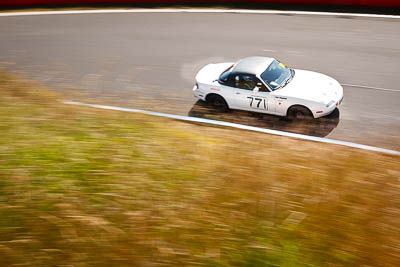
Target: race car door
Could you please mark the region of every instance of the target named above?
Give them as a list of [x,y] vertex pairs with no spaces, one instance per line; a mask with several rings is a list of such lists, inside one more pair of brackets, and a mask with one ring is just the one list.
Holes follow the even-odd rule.
[[[258,78],[252,75],[239,74],[235,76],[235,94],[234,92],[235,100],[235,106],[240,109],[257,112],[268,113],[276,113],[275,97],[271,95],[267,88],[258,79]],[[257,84],[261,84],[258,92],[253,91]]]

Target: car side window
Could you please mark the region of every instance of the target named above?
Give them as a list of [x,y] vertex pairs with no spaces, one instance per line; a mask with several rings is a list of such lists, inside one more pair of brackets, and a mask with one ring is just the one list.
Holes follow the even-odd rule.
[[222,80],[221,76],[218,80],[218,82],[222,85],[233,87],[235,87],[234,76],[236,75],[232,74],[229,74],[224,77],[223,78]]
[[218,80],[219,83],[224,85],[228,85],[229,84],[229,80],[231,80],[231,76],[232,76],[231,72],[233,67],[233,65],[232,65],[221,74]]
[[261,84],[261,87],[259,89],[260,92],[270,92],[266,86],[265,87],[264,83],[261,82],[257,77],[253,77],[254,80],[256,84]]
[[235,75],[234,80],[234,87],[247,90],[252,90],[255,88],[256,84],[254,80],[253,80],[251,76],[247,75],[237,74],[239,75]]
[[235,87],[235,81],[234,76],[236,75],[232,74],[229,76],[227,83],[226,84],[226,85],[231,87]]

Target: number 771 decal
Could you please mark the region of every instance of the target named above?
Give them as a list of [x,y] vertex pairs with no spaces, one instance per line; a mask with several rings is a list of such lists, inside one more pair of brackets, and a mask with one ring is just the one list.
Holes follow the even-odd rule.
[[265,98],[251,97],[251,96],[246,98],[250,99],[250,103],[249,103],[251,108],[265,109],[265,110],[267,109],[266,100]]

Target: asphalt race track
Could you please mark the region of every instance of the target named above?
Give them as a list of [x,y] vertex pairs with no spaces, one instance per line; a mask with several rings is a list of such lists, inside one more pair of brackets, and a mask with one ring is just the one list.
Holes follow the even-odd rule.
[[[265,14],[210,13],[116,13],[112,14],[88,14],[0,17],[0,66],[30,78],[41,81],[65,94],[65,98],[90,102],[229,121],[261,127],[295,132],[393,149],[400,151],[400,18],[357,18],[349,16],[287,15]],[[312,123],[304,125],[277,117],[246,112],[233,111],[228,114],[216,112],[196,100],[191,92],[196,72],[206,63],[233,61],[249,55],[262,55],[276,57],[291,67],[317,71],[332,76],[344,85],[345,97],[341,108],[328,117],[316,120]]]

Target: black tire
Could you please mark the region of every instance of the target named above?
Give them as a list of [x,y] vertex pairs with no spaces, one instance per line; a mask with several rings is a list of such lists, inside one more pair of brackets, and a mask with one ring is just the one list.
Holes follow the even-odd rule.
[[207,97],[206,102],[214,108],[221,111],[228,111],[229,109],[229,108],[224,98],[218,95],[217,95],[214,94]]
[[313,118],[313,116],[311,112],[308,108],[301,106],[292,106],[288,111],[288,118],[292,120],[309,120]]

